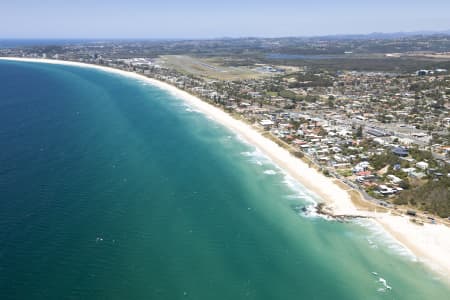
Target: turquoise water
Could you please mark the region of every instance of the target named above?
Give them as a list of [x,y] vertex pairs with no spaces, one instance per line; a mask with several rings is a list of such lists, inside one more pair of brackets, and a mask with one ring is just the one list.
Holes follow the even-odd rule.
[[[165,92],[141,82],[96,70],[75,67],[0,61],[0,299],[447,299],[450,289],[372,225],[364,221],[344,224],[299,215],[292,207],[310,203],[311,197],[303,188],[294,184],[264,157],[229,131]],[[393,290],[386,290],[379,277],[385,278]]]

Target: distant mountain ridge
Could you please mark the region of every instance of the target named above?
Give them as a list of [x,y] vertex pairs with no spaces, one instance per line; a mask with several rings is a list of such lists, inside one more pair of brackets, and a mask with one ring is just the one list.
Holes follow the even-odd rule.
[[68,44],[81,43],[128,42],[132,41],[161,43],[168,42],[187,42],[210,41],[238,41],[277,40],[282,40],[295,39],[307,41],[314,40],[357,40],[363,40],[378,39],[383,40],[420,37],[441,36],[450,37],[450,28],[449,30],[435,31],[428,30],[407,32],[375,32],[364,34],[337,34],[321,35],[307,36],[297,35],[273,37],[255,36],[244,36],[238,37],[226,36],[211,38],[124,38],[62,38],[58,39],[50,38],[28,38],[18,39],[4,38],[0,37],[0,48],[11,48],[23,46],[57,45]]
[[340,39],[366,39],[370,38],[377,39],[393,39],[410,37],[417,36],[421,36],[444,35],[450,35],[450,30],[446,30],[442,31],[423,31],[401,32],[391,32],[393,33],[376,32],[365,34],[341,34],[331,35],[315,36],[315,38]]

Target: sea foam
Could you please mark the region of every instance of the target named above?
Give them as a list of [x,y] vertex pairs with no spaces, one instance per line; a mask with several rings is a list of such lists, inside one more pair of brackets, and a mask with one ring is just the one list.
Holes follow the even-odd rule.
[[265,164],[271,164],[271,162],[269,158],[263,154],[260,150],[256,149],[253,151],[247,151],[241,152],[241,155],[248,157],[250,162],[254,163],[261,166]]
[[358,225],[367,229],[368,234],[365,238],[369,245],[373,248],[378,248],[378,245],[382,245],[386,250],[386,248],[396,254],[415,262],[417,261],[417,257],[404,245],[398,241],[390,234],[379,224],[373,220],[365,219],[355,219],[353,222]]
[[268,169],[270,170],[265,170],[263,173],[267,175],[275,175],[278,173],[276,171],[272,170]]

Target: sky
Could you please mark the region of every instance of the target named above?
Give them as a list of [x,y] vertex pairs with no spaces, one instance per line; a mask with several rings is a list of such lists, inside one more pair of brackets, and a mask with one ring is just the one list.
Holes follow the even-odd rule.
[[149,0],[16,0],[0,0],[0,38],[192,38],[249,37],[310,36],[344,34],[360,34],[376,32],[401,32],[437,30],[450,30],[450,0],[444,0],[313,0],[219,0],[163,0],[159,1]]

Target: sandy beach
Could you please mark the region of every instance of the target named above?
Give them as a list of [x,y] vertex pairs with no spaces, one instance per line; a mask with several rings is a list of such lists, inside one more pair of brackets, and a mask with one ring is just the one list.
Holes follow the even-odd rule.
[[234,118],[220,109],[203,101],[196,97],[169,84],[134,73],[107,67],[75,62],[41,59],[11,58],[0,58],[4,59],[67,65],[93,68],[144,81],[157,87],[166,90],[177,97],[183,100],[221,124],[232,130],[249,143],[256,147],[289,175],[326,202],[336,215],[364,215],[371,216],[382,225],[384,229],[412,252],[422,261],[439,273],[450,283],[450,228],[444,225],[428,224],[420,226],[410,222],[407,216],[395,216],[388,213],[376,213],[362,210],[353,203],[349,193],[338,184],[313,168],[309,167],[304,161],[292,155],[285,149],[263,136],[256,130],[247,124]]
[[445,278],[448,283],[450,283],[450,228],[442,224],[432,224],[426,223],[423,225],[417,225],[410,221],[409,216],[403,216],[393,215],[389,213],[377,214],[376,220],[389,233],[404,246],[417,256],[418,259],[423,262]]

